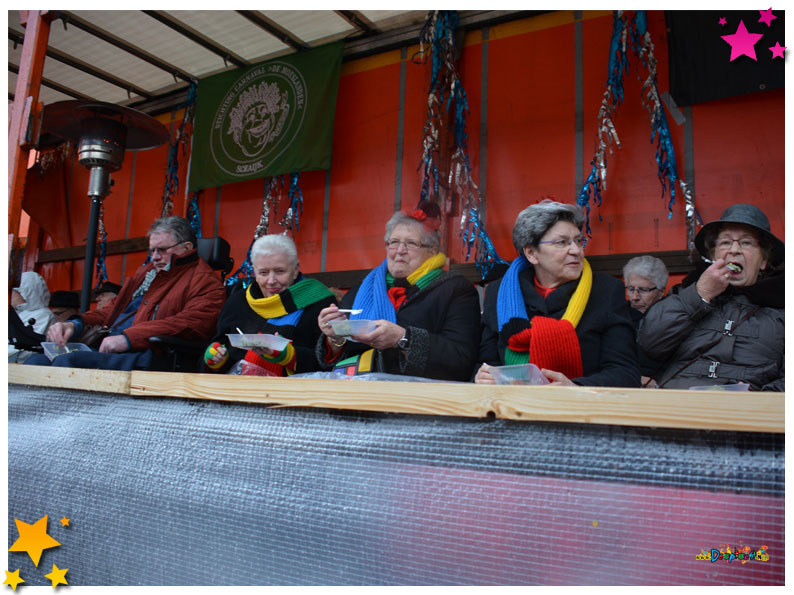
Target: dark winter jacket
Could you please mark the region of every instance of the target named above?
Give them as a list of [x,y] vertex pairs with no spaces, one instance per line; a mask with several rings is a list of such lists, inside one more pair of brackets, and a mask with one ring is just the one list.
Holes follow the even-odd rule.
[[[158,272],[147,291],[135,315],[131,326],[124,331],[130,345],[130,351],[143,351],[150,347],[148,339],[153,336],[177,336],[190,340],[207,340],[212,334],[225,299],[225,291],[217,273],[198,256],[194,250],[172,258],[170,270]],[[140,266],[132,279],[128,279],[110,306],[99,311],[86,312],[80,316],[86,325],[112,325],[130,302],[135,291],[142,283],[147,273],[153,269],[153,264]]]
[[[576,330],[582,356],[583,376],[571,379],[574,383],[585,386],[639,387],[641,382],[634,339],[635,334],[623,285],[616,278],[593,272],[593,284],[588,302]],[[561,319],[577,286],[578,281],[570,281],[558,287],[544,299],[534,289],[534,268],[519,272],[519,282],[529,318],[538,315]],[[497,317],[497,295],[501,280],[486,287],[482,321],[482,336],[480,346],[480,361],[495,366],[504,365],[504,352],[506,345],[499,336]]]
[[[305,308],[297,325],[274,325],[254,311],[247,302],[245,290],[238,290],[230,296],[223,309],[218,320],[216,336],[211,341],[220,343],[228,348],[229,357],[222,368],[216,371],[225,372],[234,364],[245,357],[246,349],[230,348],[227,333],[237,333],[238,328],[246,334],[255,334],[259,333],[272,334],[277,333],[281,336],[292,340],[296,355],[295,373],[313,372],[319,369],[315,356],[315,343],[322,334],[317,322],[320,311],[337,300],[331,295]],[[251,286],[252,295],[256,300],[264,297],[259,286],[255,282]]]
[[646,314],[638,333],[638,345],[650,356],[668,362],[656,380],[665,388],[687,388],[691,386],[749,383],[753,390],[784,391],[784,275],[780,274],[761,280],[749,288],[728,287],[725,292],[706,303],[702,300],[693,284],[653,305]]
[[[373,371],[446,380],[469,381],[477,358],[479,330],[479,299],[476,291],[471,283],[457,274],[444,272],[423,290],[408,291],[406,300],[396,312],[396,324],[410,330],[410,345],[407,351],[396,348],[377,350],[374,359]],[[342,354],[336,361],[340,361],[370,349],[367,345],[347,341]],[[327,348],[326,341],[322,337],[317,344],[317,359],[326,371],[334,366],[325,363]],[[349,291],[342,300],[342,308],[351,308],[359,287]]]

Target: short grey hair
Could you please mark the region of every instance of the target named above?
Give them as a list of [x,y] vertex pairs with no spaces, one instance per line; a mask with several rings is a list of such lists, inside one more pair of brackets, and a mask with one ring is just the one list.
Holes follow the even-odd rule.
[[417,226],[421,233],[421,240],[422,244],[440,251],[440,234],[438,230],[427,231],[420,221],[408,214],[398,211],[390,218],[386,224],[386,229],[384,238],[384,242],[388,242],[394,230],[397,225]]
[[655,257],[648,255],[643,255],[629,260],[623,267],[623,279],[627,283],[629,275],[633,274],[651,281],[657,289],[664,291],[667,285],[669,274],[663,261]]
[[198,246],[195,232],[187,219],[176,216],[169,216],[160,218],[154,221],[147,234],[147,237],[154,233],[170,233],[176,243],[191,242],[194,249]]
[[291,237],[281,234],[272,234],[262,236],[255,241],[251,249],[251,263],[259,256],[277,254],[286,254],[294,267],[298,268],[299,262],[296,245]]
[[547,231],[559,221],[567,221],[573,223],[581,233],[586,218],[580,207],[554,201],[550,199],[545,199],[538,203],[528,206],[518,214],[512,231],[513,243],[519,255],[525,246],[537,247],[538,243]]

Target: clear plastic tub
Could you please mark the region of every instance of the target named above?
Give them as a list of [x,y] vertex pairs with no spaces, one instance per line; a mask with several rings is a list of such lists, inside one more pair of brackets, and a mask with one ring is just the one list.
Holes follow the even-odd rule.
[[702,390],[725,391],[748,391],[750,386],[748,383],[738,383],[734,384],[712,385],[696,386],[689,387],[689,390]]
[[369,333],[377,328],[375,321],[363,319],[357,319],[353,320],[338,320],[330,322],[335,335],[342,337],[347,337],[355,335],[360,335]]
[[489,370],[497,384],[510,385],[542,385],[549,384],[549,380],[544,376],[536,365],[530,363],[528,364],[522,364],[506,366],[491,366]]
[[276,351],[282,351],[291,341],[283,337],[270,334],[233,334],[229,333],[227,336],[232,347],[244,349],[265,348]]
[[92,351],[90,347],[82,343],[66,343],[63,347],[54,342],[42,342],[41,344],[44,350],[45,355],[52,361],[58,356],[75,351]]

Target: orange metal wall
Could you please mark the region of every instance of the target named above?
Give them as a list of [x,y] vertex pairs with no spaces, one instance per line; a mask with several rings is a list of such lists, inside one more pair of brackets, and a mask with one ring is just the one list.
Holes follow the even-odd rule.
[[[576,200],[575,61],[575,24],[570,10],[489,28],[487,44],[487,150],[486,177],[487,229],[503,259],[515,256],[509,236],[517,211],[547,195],[569,203]],[[370,268],[383,259],[382,229],[394,209],[396,172],[399,166],[402,208],[413,208],[418,201],[422,130],[425,120],[428,67],[410,62],[417,46],[406,49],[404,127],[399,132],[401,54],[394,51],[344,64],[335,115],[325,270]],[[771,218],[773,232],[784,239],[784,95],[783,90],[762,92],[698,105],[691,108],[696,202],[705,220],[715,219],[729,203],[742,201],[759,205]],[[592,237],[587,253],[598,254],[685,249],[683,197],[677,196],[673,217],[669,220],[657,175],[648,114],[641,105],[637,63],[632,55],[631,68],[625,80],[625,98],[615,122],[623,147],[608,158],[608,184],[602,207],[591,212]],[[109,239],[142,236],[160,211],[168,149],[163,148],[127,156],[123,170],[113,175],[115,185],[104,210]],[[237,266],[243,260],[261,213],[265,182],[257,180],[203,190],[200,201],[204,236],[217,232],[230,241]],[[585,12],[581,24],[584,118],[582,181],[588,175],[594,147],[595,121],[605,87],[612,15],[603,12]],[[301,174],[304,208],[296,238],[304,272],[321,271],[326,171]],[[466,126],[473,179],[479,183],[483,37],[478,31],[467,34],[459,65],[470,108]],[[71,238],[75,244],[83,243],[88,220],[87,170],[76,165],[70,186]],[[668,90],[668,64],[664,12],[651,10],[648,14],[658,65],[659,92]],[[71,265],[46,265],[41,271],[53,289],[81,287],[82,262]],[[107,258],[109,278],[121,282],[122,268],[128,277],[146,256],[140,253]],[[684,126],[677,126],[668,113],[680,175],[684,177]],[[450,256],[455,263],[463,260],[456,213],[450,220]],[[184,193],[188,156],[180,154],[180,189],[173,213],[185,213]],[[284,203],[277,216],[271,213],[270,231],[279,232]],[[177,113],[160,119],[175,128]],[[45,238],[41,249],[64,245]],[[403,151],[398,156],[398,136],[403,133]],[[129,233],[125,233],[129,208]]]

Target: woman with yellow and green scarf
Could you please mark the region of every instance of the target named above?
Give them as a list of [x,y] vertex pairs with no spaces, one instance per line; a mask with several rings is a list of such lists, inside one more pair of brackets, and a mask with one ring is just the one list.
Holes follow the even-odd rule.
[[[241,360],[254,365],[245,366],[244,374],[254,370],[260,375],[282,376],[319,370],[314,355],[314,346],[320,334],[316,322],[319,311],[331,304],[337,304],[334,295],[319,281],[303,278],[299,271],[298,254],[293,240],[283,235],[265,235],[255,241],[251,249],[251,260],[256,280],[243,291],[236,291],[226,302],[218,320],[216,336],[205,352],[204,361],[208,371],[226,372],[237,362]],[[237,333],[238,329],[246,334],[277,334],[292,341],[281,352],[261,348],[247,350],[229,347],[227,335]]]
[[348,317],[335,306],[329,306],[320,312],[317,322],[324,335],[317,345],[317,360],[325,370],[335,369],[349,375],[373,372],[380,372],[437,379],[469,381],[476,362],[480,332],[478,295],[472,284],[461,276],[444,271],[446,256],[440,252],[440,210],[435,203],[424,201],[411,213],[396,212],[387,223],[385,236],[386,258],[380,265],[370,272],[358,287],[350,290],[342,300],[342,309],[353,309],[350,319],[374,320],[377,328],[364,334],[341,338],[334,333],[331,322]]
[[519,254],[501,280],[488,286],[484,302],[480,361],[484,362],[475,376],[475,383],[492,384],[494,380],[489,367],[534,362],[552,384],[565,385],[640,387],[640,375],[635,344],[635,335],[622,283],[615,278],[593,272],[584,256],[583,214],[578,207],[546,199],[525,209],[517,217],[513,230],[513,242]]

